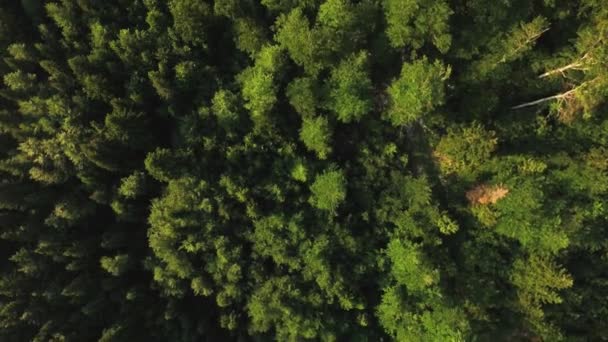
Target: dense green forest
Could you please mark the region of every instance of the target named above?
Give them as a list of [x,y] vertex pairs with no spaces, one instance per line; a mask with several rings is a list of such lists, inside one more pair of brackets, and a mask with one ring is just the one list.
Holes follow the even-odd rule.
[[608,341],[608,0],[0,0],[0,337],[0,341],[384,341]]

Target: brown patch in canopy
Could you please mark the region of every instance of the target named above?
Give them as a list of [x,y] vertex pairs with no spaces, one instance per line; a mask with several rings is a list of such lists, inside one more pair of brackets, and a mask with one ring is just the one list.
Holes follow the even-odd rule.
[[483,184],[477,186],[466,193],[467,199],[473,204],[479,204],[484,205],[489,204],[493,204],[507,195],[510,190],[501,185],[489,185]]
[[453,159],[446,155],[436,150],[432,152],[432,154],[435,159],[435,161],[439,163],[439,165],[443,168],[450,169],[455,165],[455,161]]

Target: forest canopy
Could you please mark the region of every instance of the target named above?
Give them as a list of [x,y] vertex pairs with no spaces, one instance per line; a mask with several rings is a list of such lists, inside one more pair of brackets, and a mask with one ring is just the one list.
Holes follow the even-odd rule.
[[608,1],[492,0],[16,0],[0,2],[0,341],[6,341],[370,341],[608,341]]

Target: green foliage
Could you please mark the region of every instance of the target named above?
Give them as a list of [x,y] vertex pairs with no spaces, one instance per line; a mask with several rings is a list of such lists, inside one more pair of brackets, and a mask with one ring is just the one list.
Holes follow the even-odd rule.
[[157,149],[157,150],[148,154],[145,160],[145,166],[147,171],[154,179],[165,182],[169,182],[179,171],[176,165],[178,161],[175,155],[171,150],[167,149]]
[[545,194],[540,190],[538,185],[531,182],[515,184],[506,197],[500,200],[495,204],[500,218],[497,222],[496,231],[501,234],[519,241],[524,248],[543,253],[556,253],[569,245],[570,240],[567,233],[561,224],[561,216],[551,213],[557,203],[545,198]]
[[0,341],[366,341],[604,341],[608,335],[608,233],[608,120],[605,113],[608,90],[608,5],[606,1],[290,0],[235,1],[159,0],[72,0],[26,1],[0,3]]
[[546,304],[556,304],[563,303],[558,291],[572,287],[573,281],[570,275],[563,269],[547,258],[532,255],[526,260],[516,260],[513,266],[512,281],[514,286],[518,289],[517,294],[517,300],[518,306],[523,313],[528,316],[532,325],[534,330],[541,336],[554,340],[563,338],[553,327],[544,320],[544,313],[541,307]]
[[449,21],[450,15],[454,12],[449,8],[449,3],[443,0],[438,1],[418,0],[384,0],[383,3],[387,25],[386,33],[393,47],[398,48],[410,47],[414,49],[421,49],[425,43],[432,43],[441,53],[446,53],[450,47],[451,43],[451,35],[449,29]]
[[212,102],[212,107],[213,113],[217,116],[219,124],[226,129],[230,129],[236,125],[238,121],[238,108],[237,106],[238,96],[229,91],[225,90],[220,90],[214,95]]
[[492,152],[496,149],[497,141],[495,137],[495,132],[485,130],[480,124],[474,124],[469,127],[449,128],[447,133],[439,142],[435,151],[440,163],[442,170],[447,173],[469,171],[477,170],[489,161]]
[[316,176],[314,181],[310,188],[312,195],[310,198],[310,203],[315,207],[322,210],[335,211],[338,207],[346,198],[346,179],[341,170],[330,169]]
[[309,117],[315,114],[318,103],[317,94],[315,93],[316,89],[316,85],[313,79],[309,78],[298,78],[294,80],[287,86],[286,93],[290,103],[298,113],[304,117]]
[[463,314],[460,310],[441,307],[434,307],[433,310],[427,310],[420,313],[411,313],[403,305],[404,295],[396,286],[386,291],[383,297],[383,301],[379,308],[379,316],[382,324],[389,332],[391,337],[398,341],[412,341],[416,340],[435,341],[466,341],[466,332],[468,328],[466,324],[463,320]]
[[277,76],[283,62],[281,49],[277,46],[264,46],[256,58],[254,66],[247,69],[239,75],[239,79],[242,85],[242,95],[246,102],[244,107],[250,111],[252,121],[259,126],[265,125],[268,121],[267,116],[277,101]]
[[296,180],[301,182],[305,182],[308,178],[308,171],[306,167],[302,162],[297,162],[292,169],[291,173],[291,177]]
[[358,121],[371,110],[372,106],[371,92],[372,88],[371,81],[368,76],[366,71],[367,65],[367,52],[361,52],[347,58],[339,64],[336,68],[332,70],[331,77],[328,84],[329,91],[328,108],[336,113],[338,120],[345,122]]
[[515,25],[507,32],[496,38],[490,42],[490,52],[473,65],[470,75],[478,75],[482,78],[488,77],[500,67],[513,62],[519,59],[533,48],[535,43],[548,28],[549,24],[545,18],[540,16],[527,23],[521,22]]
[[[419,246],[408,241],[395,239],[390,242],[387,249],[387,253],[391,266],[391,276],[397,284],[384,290],[381,303],[378,308],[378,315],[380,322],[387,330],[392,337],[400,341],[418,340],[441,341],[465,341],[468,333],[469,327],[462,311],[448,306],[441,299],[441,294],[439,288],[439,272],[430,265]],[[424,298],[424,305],[416,307],[411,301],[411,297]]]
[[323,50],[319,49],[315,30],[311,29],[310,24],[301,8],[296,8],[287,15],[283,15],[278,18],[276,25],[278,28],[275,39],[281,46],[285,48],[294,62],[304,68],[308,74],[314,75],[318,73],[326,64],[323,54]]
[[414,294],[427,291],[428,288],[438,283],[439,277],[437,270],[433,270],[431,266],[424,259],[419,247],[407,241],[392,240],[389,244],[387,250],[387,255],[391,262],[392,268],[391,272],[397,283],[406,287],[408,292]]
[[106,271],[114,276],[118,276],[125,273],[125,272],[129,267],[131,263],[128,255],[117,255],[113,257],[109,257],[105,256],[101,258],[100,263],[101,261],[101,267]]
[[240,50],[248,53],[252,56],[255,56],[267,42],[267,33],[264,28],[254,21],[248,18],[244,18],[242,19],[237,19],[234,25],[236,46]]
[[572,286],[573,282],[570,276],[566,273],[564,269],[560,268],[554,263],[543,257],[532,256],[527,260],[517,260],[514,265],[512,277],[513,277],[513,284],[520,289],[519,300],[522,307],[529,314],[535,316],[542,317],[543,313],[540,309],[540,305],[561,303],[562,299],[559,296],[556,290],[561,290]]
[[255,227],[253,240],[256,253],[262,256],[271,258],[276,265],[284,265],[292,269],[298,269],[301,262],[294,252],[305,235],[304,231],[302,228],[301,216],[296,216],[288,221],[281,217],[274,215],[269,217],[258,220],[254,223]]
[[302,127],[300,131],[300,138],[306,147],[310,150],[316,152],[319,159],[326,159],[331,150],[331,131],[327,119],[324,117],[317,117],[315,118],[307,118],[303,120]]
[[144,172],[135,172],[129,176],[122,179],[118,191],[120,195],[126,198],[131,199],[135,198],[144,194],[146,190],[146,176]]
[[36,74],[26,74],[19,70],[19,71],[14,72],[4,75],[4,84],[14,91],[26,91],[30,90],[34,87],[34,83],[36,79]]
[[402,126],[407,125],[422,118],[437,107],[443,104],[445,96],[444,82],[450,74],[450,68],[444,66],[441,62],[437,61],[431,63],[425,58],[412,63],[404,63],[399,78],[393,81],[388,89],[388,94],[390,98],[390,107],[386,115],[388,120],[395,126]]

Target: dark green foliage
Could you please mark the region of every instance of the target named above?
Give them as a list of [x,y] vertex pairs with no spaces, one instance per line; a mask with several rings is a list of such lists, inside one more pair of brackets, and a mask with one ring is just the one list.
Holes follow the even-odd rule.
[[0,341],[512,341],[608,341],[608,117],[608,3],[604,1],[494,0],[267,0],[257,1],[139,0],[25,0],[0,3]]

